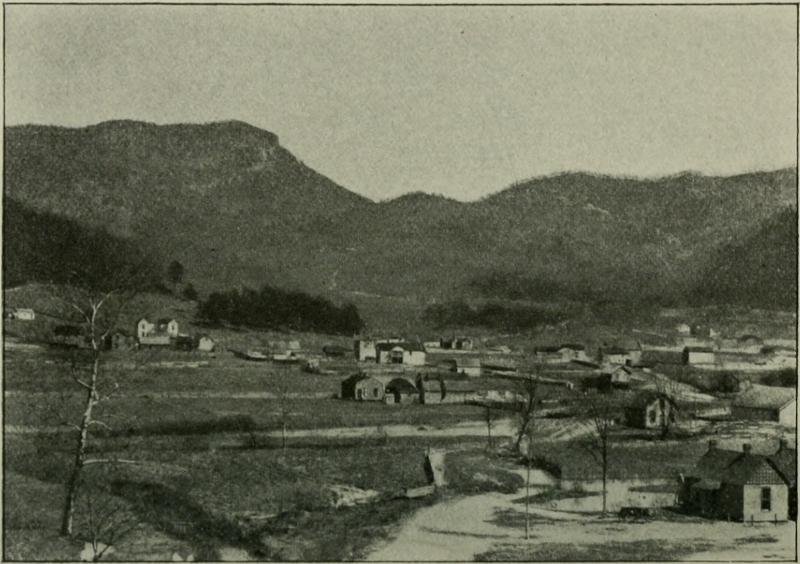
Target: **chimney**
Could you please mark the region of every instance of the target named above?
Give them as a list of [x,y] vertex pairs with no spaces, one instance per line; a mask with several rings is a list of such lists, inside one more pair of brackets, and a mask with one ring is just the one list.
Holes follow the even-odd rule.
[[743,452],[746,454],[750,454],[752,450],[752,445],[749,443],[744,443],[743,446]]
[[718,446],[718,440],[714,439],[708,441],[708,449],[711,450],[716,449]]

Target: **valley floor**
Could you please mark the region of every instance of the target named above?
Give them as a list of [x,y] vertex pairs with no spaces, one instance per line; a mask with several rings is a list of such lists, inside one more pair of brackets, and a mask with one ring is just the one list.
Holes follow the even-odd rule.
[[520,494],[487,493],[448,501],[420,510],[403,524],[394,539],[376,547],[366,558],[371,561],[464,561],[485,560],[537,561],[558,560],[654,560],[749,561],[796,561],[796,526],[795,522],[749,526],[741,524],[686,518],[675,521],[658,520],[646,523],[624,523],[613,517],[602,519],[595,514],[560,511],[531,505],[530,515],[530,539],[524,539],[524,503],[519,502]]

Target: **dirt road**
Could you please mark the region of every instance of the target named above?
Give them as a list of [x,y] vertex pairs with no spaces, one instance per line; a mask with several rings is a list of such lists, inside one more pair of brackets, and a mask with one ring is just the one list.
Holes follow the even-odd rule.
[[526,543],[568,543],[574,545],[595,545],[613,541],[620,543],[648,540],[662,540],[671,544],[682,543],[689,546],[705,543],[713,548],[690,555],[687,559],[710,561],[795,561],[795,523],[749,527],[741,524],[718,522],[691,523],[658,521],[638,524],[621,523],[615,519],[601,519],[595,515],[558,511],[532,506],[532,522],[531,539],[526,541],[518,518],[513,526],[508,525],[509,519],[498,522],[497,515],[522,514],[525,506],[514,502],[521,494],[494,494],[478,495],[449,501],[421,510],[404,524],[396,538],[375,548],[366,558],[371,561],[471,561],[477,555],[502,545]]

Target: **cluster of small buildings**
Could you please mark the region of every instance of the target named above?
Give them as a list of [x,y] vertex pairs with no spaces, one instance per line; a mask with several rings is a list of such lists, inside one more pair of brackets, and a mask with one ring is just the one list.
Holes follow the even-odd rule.
[[30,308],[14,308],[10,309],[5,309],[5,317],[6,319],[27,321],[31,321],[35,319],[35,311]]
[[[135,332],[130,332],[123,329],[115,329],[108,334],[105,340],[105,348],[110,349],[121,350],[146,347],[167,348],[186,351],[197,350],[204,352],[214,352],[216,344],[210,336],[204,334],[198,335],[189,335],[180,333],[178,321],[173,318],[160,318],[153,322],[144,317],[137,322]],[[83,328],[75,325],[58,325],[53,330],[52,344],[60,346],[82,348],[90,345],[90,340]]]
[[198,350],[204,352],[212,352],[215,348],[215,343],[211,337],[207,335],[190,336],[179,332],[179,325],[177,320],[173,318],[159,318],[154,322],[149,321],[146,316],[137,321],[135,346],[142,347],[170,347],[179,350]]
[[408,342],[401,338],[392,338],[375,340],[366,338],[364,339],[355,339],[354,348],[355,357],[358,362],[375,362],[379,364],[386,364],[416,366],[424,366],[426,362],[426,350],[420,343]]

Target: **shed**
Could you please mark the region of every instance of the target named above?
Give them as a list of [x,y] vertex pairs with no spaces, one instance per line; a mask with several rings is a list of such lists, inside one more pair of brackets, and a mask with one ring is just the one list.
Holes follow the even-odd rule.
[[627,349],[611,346],[613,347],[604,347],[600,349],[599,354],[600,359],[603,363],[610,364],[625,365],[631,363],[631,357],[630,353]]
[[688,346],[683,348],[682,361],[683,365],[706,365],[715,363],[715,355],[714,351],[711,347],[697,346]]
[[469,377],[480,377],[482,372],[480,359],[476,358],[458,358],[452,361],[453,371],[461,375]]
[[797,389],[785,387],[775,387],[753,384],[749,389],[737,395],[732,404],[732,415],[734,419],[754,421],[773,421],[789,427],[796,427],[797,412],[796,403]]
[[204,352],[212,352],[215,350],[216,342],[208,335],[204,334],[200,335],[197,341],[197,350]]
[[599,375],[599,383],[598,387],[603,390],[616,389],[626,389],[630,388],[631,378],[633,371],[629,366],[613,366],[601,371]]
[[354,399],[360,401],[384,401],[385,391],[383,383],[375,377],[362,373],[357,373],[342,381],[341,388],[341,395],[342,399]]
[[30,321],[35,319],[35,311],[30,308],[16,308],[12,313],[12,319]]

